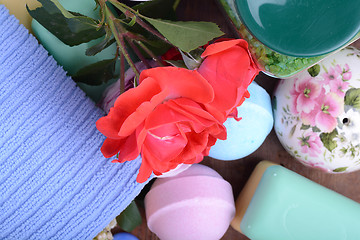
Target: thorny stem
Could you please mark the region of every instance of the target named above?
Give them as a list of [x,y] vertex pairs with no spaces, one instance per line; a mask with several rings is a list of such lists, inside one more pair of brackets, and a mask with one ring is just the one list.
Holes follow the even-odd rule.
[[163,67],[164,66],[158,57],[154,54],[153,53],[150,49],[147,48],[145,44],[144,44],[140,41],[136,41],[136,42],[150,57],[161,67]]
[[125,58],[123,52],[120,52],[120,94],[124,93],[125,91]]
[[99,30],[104,24],[105,22],[105,17],[104,8],[106,0],[98,0],[96,1],[97,3],[100,7],[99,11],[100,13],[101,19],[98,25]]
[[[117,46],[115,59],[120,59],[120,90],[119,88],[121,95],[124,91],[125,93],[125,59],[123,53],[120,51],[118,46]],[[120,53],[120,57],[119,55]]]
[[125,31],[125,29],[119,24],[115,21],[116,19],[106,5],[105,7],[105,13],[107,17],[107,21],[110,28],[113,33],[119,48],[124,57],[129,64],[136,76],[137,77],[139,77],[139,72],[126,49],[124,40],[123,35]]
[[133,18],[135,17],[136,23],[137,23],[146,30],[152,34],[156,36],[160,39],[169,44],[171,44],[168,40],[157,31],[151,27],[140,18],[145,18],[146,20],[146,17],[142,15],[138,12],[129,7],[125,4],[121,3],[116,0],[107,0],[111,3],[122,12],[124,13],[126,17]]
[[146,68],[151,68],[151,67],[147,60],[142,54],[139,50],[134,44],[132,39],[127,35],[125,33],[125,37],[128,43],[132,49],[142,62],[145,64]]

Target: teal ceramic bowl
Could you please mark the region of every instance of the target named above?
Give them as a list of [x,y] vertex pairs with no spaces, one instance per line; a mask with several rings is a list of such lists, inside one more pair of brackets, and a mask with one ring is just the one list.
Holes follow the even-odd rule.
[[234,0],[237,10],[242,22],[252,34],[256,38],[265,45],[277,52],[290,56],[303,57],[311,57],[318,56],[332,52],[344,46],[360,32],[360,0],[348,0],[344,1],[332,0]]

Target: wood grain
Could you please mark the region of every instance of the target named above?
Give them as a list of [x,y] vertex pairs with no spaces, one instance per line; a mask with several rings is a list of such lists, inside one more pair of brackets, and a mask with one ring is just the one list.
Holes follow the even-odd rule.
[[[262,160],[270,160],[274,162],[279,163],[288,168],[320,184],[352,199],[360,203],[360,172],[344,174],[330,174],[324,173],[318,170],[307,167],[301,164],[289,155],[281,145],[273,130],[260,148],[252,154],[245,158],[233,161],[220,161],[206,157],[202,163],[214,169],[228,181],[232,186],[235,199],[236,199],[257,163]],[[216,22],[226,34],[226,37],[236,37],[232,27],[228,24],[222,12],[218,7],[216,0],[182,0],[178,9],[178,15],[181,20],[199,20]],[[135,229],[132,233],[141,240],[157,240],[156,235],[150,232],[147,227],[143,208],[141,208],[144,219],[143,224]],[[255,80],[271,94],[278,80],[267,76],[261,73]],[[248,238],[230,227],[222,239],[225,240],[247,240]]]

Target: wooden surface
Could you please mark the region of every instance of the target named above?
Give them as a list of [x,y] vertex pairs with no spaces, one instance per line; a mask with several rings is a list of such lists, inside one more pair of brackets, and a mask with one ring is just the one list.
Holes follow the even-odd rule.
[[[324,173],[318,170],[305,167],[289,155],[281,145],[273,130],[260,148],[252,154],[245,158],[233,161],[221,161],[209,158],[205,158],[202,164],[209,166],[214,169],[226,180],[231,184],[233,188],[234,198],[236,199],[257,163],[262,160],[269,160],[281,164],[287,168],[292,170],[314,181],[354,200],[360,203],[360,172],[341,174],[336,175]],[[215,0],[182,0],[179,6],[178,13],[180,18],[184,20],[200,20],[216,22],[227,35],[229,37],[236,37],[232,29],[227,23]],[[155,234],[151,233],[147,227],[145,217],[144,218],[143,224],[135,229],[132,233],[141,240],[154,240],[158,239]],[[261,73],[255,80],[271,94],[278,80],[267,76]],[[249,239],[230,227],[222,239],[225,240],[245,240]],[[142,214],[144,215],[143,208],[141,208]]]

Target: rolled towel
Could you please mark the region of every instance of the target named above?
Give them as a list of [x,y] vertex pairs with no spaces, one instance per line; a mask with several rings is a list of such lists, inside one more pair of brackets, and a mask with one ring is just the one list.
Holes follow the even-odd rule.
[[136,178],[141,161],[140,156],[137,160],[120,164],[113,164],[110,159],[105,159],[99,150],[105,138],[96,128],[95,123],[103,114],[86,96],[66,74],[63,70],[37,41],[18,21],[14,16],[10,16],[6,7],[0,4],[0,239],[62,239],[92,239],[138,195],[144,185],[136,182]]

